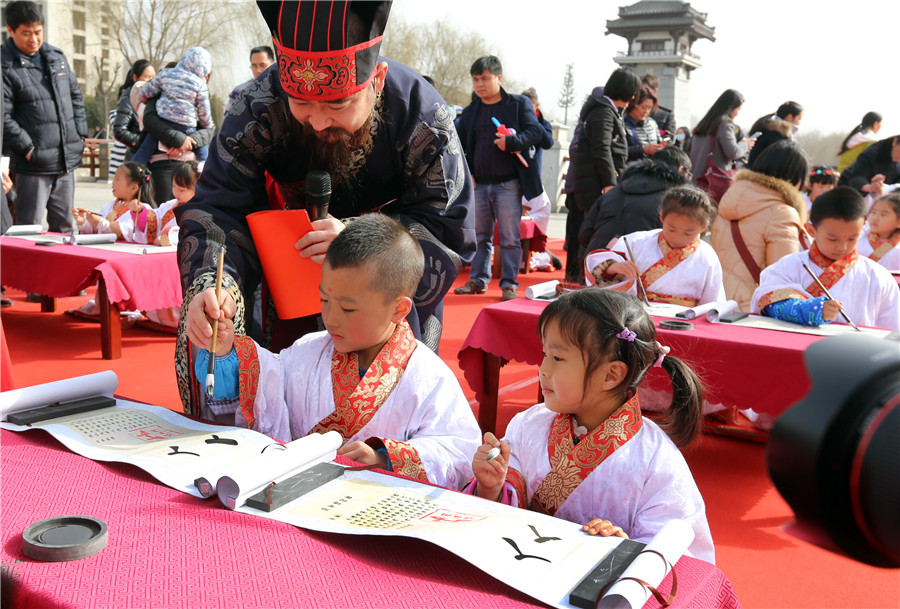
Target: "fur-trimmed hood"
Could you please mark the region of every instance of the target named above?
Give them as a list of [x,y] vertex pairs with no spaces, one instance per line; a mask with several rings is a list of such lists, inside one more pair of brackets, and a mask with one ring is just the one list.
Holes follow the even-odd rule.
[[719,205],[719,215],[728,220],[739,220],[756,213],[765,208],[774,205],[789,205],[797,211],[802,224],[806,222],[807,215],[806,206],[800,193],[794,185],[784,180],[746,169],[742,169],[735,174],[733,184],[723,196]]
[[763,132],[771,131],[779,134],[784,138],[791,138],[794,132],[794,125],[776,116],[760,119],[752,126],[751,134],[758,131]]

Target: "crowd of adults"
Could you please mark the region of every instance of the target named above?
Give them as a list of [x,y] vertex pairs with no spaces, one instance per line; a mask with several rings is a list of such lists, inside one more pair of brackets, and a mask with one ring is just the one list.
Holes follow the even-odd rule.
[[657,94],[658,79],[650,73],[641,78],[625,68],[614,70],[604,86],[595,88],[583,105],[569,150],[571,163],[567,175],[566,280],[578,284],[585,283],[584,254],[606,246],[613,238],[636,231],[661,228],[659,212],[665,190],[690,181],[707,192],[719,208],[708,237],[722,263],[726,295],[738,302],[741,311],[750,311],[750,300],[762,270],[785,255],[810,247],[806,226],[811,201],[821,190],[838,184],[852,186],[871,201],[900,181],[900,136],[878,139],[882,116],[869,111],[842,143],[839,167],[824,166],[810,167],[809,157],[795,139],[805,109],[798,103],[790,100],[754,122],[748,136],[736,122],[745,98],[733,88],[723,92],[693,128],[671,125],[672,110],[659,107]]

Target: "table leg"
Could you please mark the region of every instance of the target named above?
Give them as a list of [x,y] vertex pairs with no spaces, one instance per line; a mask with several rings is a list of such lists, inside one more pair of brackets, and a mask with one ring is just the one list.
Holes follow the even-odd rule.
[[40,299],[41,308],[41,312],[47,312],[52,313],[56,312],[57,308],[57,299],[53,297],[45,296],[47,295],[41,295]]
[[502,359],[495,355],[482,351],[483,363],[483,397],[479,407],[478,421],[482,432],[495,432],[498,406],[499,376]]
[[526,238],[521,240],[522,254],[522,264],[520,268],[520,273],[526,274],[530,272],[531,242],[531,238]]
[[117,305],[109,301],[104,279],[100,277],[96,297],[100,310],[101,334],[101,350],[103,359],[121,359],[121,316]]

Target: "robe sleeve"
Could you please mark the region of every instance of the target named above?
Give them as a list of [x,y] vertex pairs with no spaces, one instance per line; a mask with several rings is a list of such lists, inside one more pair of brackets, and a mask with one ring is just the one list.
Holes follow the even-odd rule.
[[766,316],[801,325],[816,327],[830,322],[823,319],[823,305],[827,298],[823,296],[810,299],[800,299],[794,298],[782,300],[766,306],[762,312]]

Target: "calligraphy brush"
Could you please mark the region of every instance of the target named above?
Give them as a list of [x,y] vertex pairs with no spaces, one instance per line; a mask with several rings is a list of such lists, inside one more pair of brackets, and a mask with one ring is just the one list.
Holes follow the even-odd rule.
[[[818,278],[805,263],[802,263],[803,268],[807,271],[816,283],[822,290],[826,296],[830,300],[835,300]],[[857,331],[861,332],[860,328],[851,320],[843,310],[839,312],[849,325],[853,327]]]
[[[207,372],[206,383],[206,388],[208,396],[213,397],[215,378],[215,363],[217,338],[219,318],[217,316],[212,323],[212,333]],[[222,303],[221,296],[221,288],[223,272],[225,249],[223,244],[219,251],[218,255],[215,288],[215,295],[217,304],[220,308]]]
[[[645,304],[649,306],[650,305],[643,283],[641,279],[640,271],[638,267],[638,273],[636,278],[638,286]],[[637,262],[634,256],[626,237],[623,236],[622,239],[625,245],[630,259],[635,265],[637,268]]]

